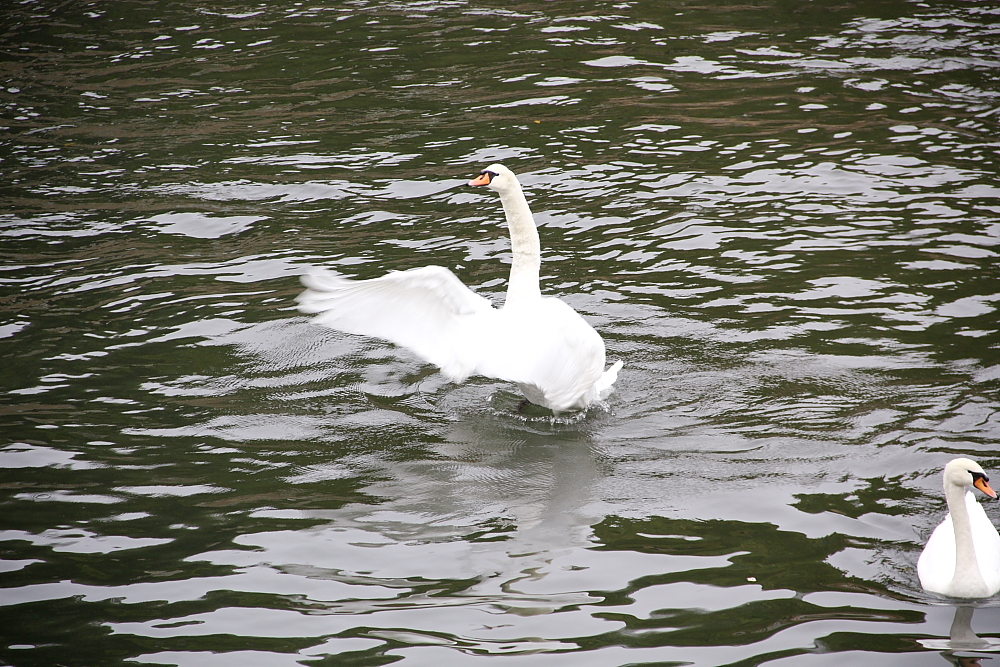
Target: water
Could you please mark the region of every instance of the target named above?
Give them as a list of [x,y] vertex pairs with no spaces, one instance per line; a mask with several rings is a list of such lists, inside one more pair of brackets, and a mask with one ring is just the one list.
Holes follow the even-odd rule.
[[[1,86],[0,372],[0,662],[11,665],[467,665],[491,655],[515,665],[944,665],[962,655],[989,656],[1000,640],[1000,609],[993,599],[965,608],[921,591],[914,568],[923,541],[945,512],[939,470],[954,455],[969,455],[1000,475],[1000,362],[997,308],[999,57],[995,2],[634,3],[282,2],[234,7],[179,2],[60,3],[42,0],[6,6]],[[518,410],[515,388],[479,377],[457,387],[392,345],[322,329],[294,311],[299,275],[318,265],[361,277],[430,264],[448,266],[480,294],[502,299],[509,248],[497,197],[461,184],[496,160],[519,173],[542,233],[544,293],[559,295],[587,316],[625,367],[608,402],[566,419]],[[987,641],[979,645],[949,643],[955,618]]]

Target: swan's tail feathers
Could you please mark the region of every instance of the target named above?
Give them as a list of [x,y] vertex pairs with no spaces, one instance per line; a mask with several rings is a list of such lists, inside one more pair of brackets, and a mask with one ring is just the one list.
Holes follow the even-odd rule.
[[408,349],[424,360],[437,366],[451,380],[461,382],[474,370],[479,353],[467,333],[477,319],[496,312],[489,301],[471,291],[448,269],[434,265],[403,271],[393,271],[381,277],[367,280],[352,280],[328,271],[317,272],[301,277],[307,289],[296,298],[300,312],[317,315],[315,322],[344,332],[381,338]]
[[623,366],[623,360],[618,360],[609,368],[604,372],[595,384],[599,398],[603,399],[610,393],[613,385],[617,379],[618,372]]

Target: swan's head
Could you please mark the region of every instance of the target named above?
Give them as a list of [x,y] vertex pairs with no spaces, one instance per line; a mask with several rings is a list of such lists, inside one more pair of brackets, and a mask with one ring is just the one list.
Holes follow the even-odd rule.
[[480,186],[485,185],[498,192],[502,192],[521,187],[519,182],[512,171],[500,164],[493,164],[480,172],[479,176],[468,183],[471,186]]
[[946,465],[944,471],[944,483],[946,490],[950,484],[961,487],[969,487],[974,486],[992,498],[997,498],[997,493],[989,486],[989,479],[980,465],[968,458],[956,458]]

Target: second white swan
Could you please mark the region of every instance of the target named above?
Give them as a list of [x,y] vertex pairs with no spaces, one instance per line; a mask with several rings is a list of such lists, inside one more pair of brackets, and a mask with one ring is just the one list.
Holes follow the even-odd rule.
[[527,399],[556,413],[584,408],[609,393],[623,362],[619,361],[605,371],[605,346],[601,337],[574,309],[555,297],[542,297],[539,286],[540,242],[534,219],[516,176],[508,168],[494,163],[468,185],[489,187],[500,195],[511,238],[512,261],[505,303],[499,310],[464,285],[450,270],[435,265],[390,273],[370,280],[351,280],[330,272],[313,273],[301,279],[308,289],[297,297],[300,311],[317,315],[316,322],[344,332],[383,338],[408,349],[427,362],[436,365],[449,380],[461,382],[474,373],[516,383]]
[[977,488],[991,498],[997,498],[997,493],[989,486],[989,479],[980,465],[967,458],[957,458],[948,463],[944,470],[944,487],[949,513],[933,532],[917,562],[917,570],[920,583],[925,590],[956,598],[985,598],[1000,592],[1000,535],[973,494],[972,487]]

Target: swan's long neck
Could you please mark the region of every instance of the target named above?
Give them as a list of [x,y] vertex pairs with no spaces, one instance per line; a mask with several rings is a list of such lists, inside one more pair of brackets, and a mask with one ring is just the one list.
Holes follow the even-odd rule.
[[980,586],[985,590],[986,586],[983,579],[974,547],[971,522],[965,496],[967,491],[964,487],[954,484],[948,484],[945,488],[947,503],[954,527],[956,551],[955,572],[952,584],[964,587],[973,587]]
[[500,191],[501,201],[504,209],[510,233],[513,255],[505,306],[510,306],[526,301],[539,299],[540,245],[539,237],[530,208],[519,185]]

